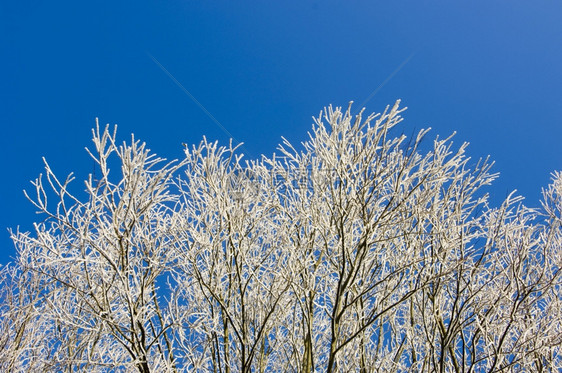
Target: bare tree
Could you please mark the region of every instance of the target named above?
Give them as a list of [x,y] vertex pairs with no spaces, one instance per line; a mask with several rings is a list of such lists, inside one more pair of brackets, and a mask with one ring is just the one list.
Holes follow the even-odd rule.
[[[296,148],[285,140],[276,155],[246,162],[233,145],[225,147],[203,140],[200,145],[185,149],[185,160],[167,163],[151,154],[138,140],[117,145],[115,132],[94,130],[95,151],[89,152],[101,170],[99,180],[89,176],[84,197],[71,191],[72,175],[61,182],[45,161],[46,175],[35,180],[35,196],[30,199],[46,219],[35,225],[35,233],[16,232],[11,235],[18,249],[18,262],[1,270],[0,365],[4,371],[102,371],[325,372],[424,371],[433,372],[552,371],[562,368],[560,352],[562,307],[560,293],[562,174],[554,174],[540,210],[524,207],[521,197],[510,195],[500,207],[491,208],[483,188],[495,179],[488,161],[472,162],[465,154],[467,143],[455,150],[451,137],[426,141],[427,129],[410,139],[396,131],[402,110],[397,103],[378,115],[352,115],[351,109],[328,108],[317,117],[308,141]],[[121,170],[117,176],[110,167]]]
[[[50,329],[45,338],[48,348],[45,367],[58,371],[91,370],[129,370],[135,367],[141,372],[175,368],[172,344],[168,336],[172,325],[167,314],[164,297],[158,290],[177,258],[176,241],[173,233],[178,220],[172,209],[179,197],[168,190],[172,175],[183,163],[161,165],[162,160],[151,155],[144,145],[133,139],[131,144],[118,145],[115,141],[115,134],[108,131],[100,132],[98,128],[94,135],[95,153],[90,153],[99,166],[102,175],[98,181],[91,178],[85,182],[87,197],[83,203],[69,192],[70,177],[61,183],[46,162],[46,186],[42,176],[35,181],[36,193],[35,206],[48,217],[46,221],[35,225],[35,236],[25,233],[18,233],[13,236],[18,248],[20,268],[38,278],[45,284],[31,308],[47,320]],[[109,167],[111,157],[116,155],[120,162],[121,178],[113,184]],[[46,189],[48,185],[54,193],[56,200],[52,207]]]

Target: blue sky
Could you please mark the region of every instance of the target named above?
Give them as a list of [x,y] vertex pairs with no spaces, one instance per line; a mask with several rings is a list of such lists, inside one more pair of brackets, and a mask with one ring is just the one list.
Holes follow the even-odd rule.
[[0,118],[3,135],[0,141],[2,176],[0,196],[0,264],[16,254],[6,229],[18,226],[30,230],[32,222],[42,219],[21,193],[42,170],[43,155],[61,178],[73,170],[81,181],[94,167],[83,148],[89,145],[96,116],[103,123],[118,124],[118,136],[125,141],[132,131],[159,155],[169,158],[182,157],[181,143],[198,143],[203,135],[226,144],[229,136],[198,107],[149,56],[153,56],[239,141],[243,141],[250,157],[272,153],[283,135],[296,144],[306,139],[313,117],[327,104],[345,105],[352,99],[358,104],[377,92],[366,105],[368,111],[380,111],[400,97],[407,109],[402,129],[406,133],[432,126],[431,137],[457,132],[455,143],[470,142],[469,155],[475,159],[490,155],[501,177],[488,190],[496,203],[516,188],[529,205],[538,205],[540,189],[548,184],[551,171],[562,170],[562,21],[562,2],[558,1],[260,1],[96,1],[0,1]]

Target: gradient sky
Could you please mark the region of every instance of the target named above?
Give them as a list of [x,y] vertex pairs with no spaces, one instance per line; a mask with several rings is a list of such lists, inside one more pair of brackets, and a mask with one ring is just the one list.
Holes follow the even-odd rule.
[[471,142],[468,153],[474,160],[489,155],[496,163],[494,169],[502,175],[488,190],[497,204],[514,188],[526,198],[526,205],[538,206],[541,188],[548,185],[551,171],[562,170],[562,1],[540,1],[259,1],[58,1],[0,1],[0,118],[3,136],[0,140],[2,179],[0,195],[0,263],[5,263],[16,254],[6,228],[31,229],[31,223],[42,219],[21,193],[42,170],[41,156],[46,158],[60,178],[72,171],[77,174],[77,187],[94,167],[83,147],[90,146],[91,130],[98,116],[101,123],[118,124],[118,138],[127,140],[132,132],[158,154],[171,159],[183,156],[181,143],[198,144],[203,135],[226,144],[229,136],[160,68],[151,55],[238,140],[243,141],[250,157],[272,153],[283,135],[295,144],[305,140],[314,116],[326,105],[346,106],[351,99],[358,105],[375,93],[365,105],[368,112],[379,112],[399,98],[407,109],[401,129],[407,134],[432,126],[431,137],[457,132],[454,143]]

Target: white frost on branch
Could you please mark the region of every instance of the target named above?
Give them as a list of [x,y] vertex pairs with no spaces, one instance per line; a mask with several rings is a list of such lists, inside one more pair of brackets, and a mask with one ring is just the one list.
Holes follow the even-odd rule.
[[352,115],[351,105],[346,109],[327,107],[315,120],[309,138],[299,150],[284,139],[277,155],[245,162],[235,147],[204,141],[191,148],[185,146],[185,160],[169,162],[155,156],[139,140],[118,144],[115,129],[93,130],[94,150],[87,150],[101,173],[85,181],[86,199],[71,193],[72,176],[59,180],[45,160],[45,174],[34,181],[35,191],[27,196],[45,219],[35,225],[35,232],[12,232],[18,255],[16,264],[0,267],[0,368],[4,371],[178,372],[183,371],[245,372],[500,371],[555,371],[561,369],[562,316],[560,278],[561,248],[562,174],[555,173],[539,211],[526,208],[519,197],[511,194],[499,208],[491,208],[482,189],[496,178],[487,159],[474,163],[466,155],[466,143],[455,149],[451,137],[426,141],[428,129],[410,139],[397,133],[403,110],[398,103],[377,115]]

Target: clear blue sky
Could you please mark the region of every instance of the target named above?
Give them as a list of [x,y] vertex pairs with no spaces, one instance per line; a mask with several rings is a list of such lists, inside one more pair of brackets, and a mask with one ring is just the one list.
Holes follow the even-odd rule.
[[399,98],[409,109],[405,112],[404,133],[432,126],[432,137],[457,131],[456,142],[470,141],[469,153],[474,159],[490,155],[502,177],[489,190],[497,202],[515,188],[525,197],[528,205],[537,205],[541,187],[548,185],[550,172],[562,169],[562,2],[556,1],[256,1],[57,1],[0,1],[0,101],[2,181],[0,185],[0,263],[6,263],[15,253],[6,229],[18,225],[29,230],[33,221],[40,219],[21,192],[42,170],[41,157],[45,156],[60,177],[74,170],[81,180],[94,168],[83,148],[90,145],[90,130],[99,116],[101,123],[118,123],[118,137],[127,140],[132,132],[158,154],[170,158],[182,157],[181,143],[198,143],[203,135],[227,144],[228,137],[160,68],[148,55],[154,56],[255,157],[262,153],[271,154],[283,135],[296,144],[306,138],[312,119],[326,104],[345,105],[353,99],[358,105],[386,81],[366,105],[368,111],[379,111]]

